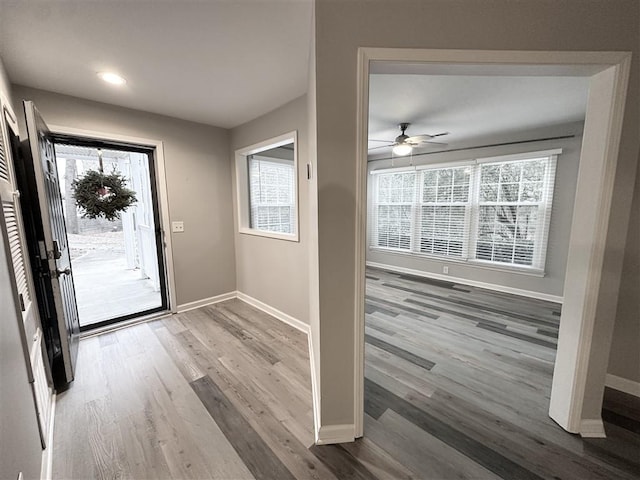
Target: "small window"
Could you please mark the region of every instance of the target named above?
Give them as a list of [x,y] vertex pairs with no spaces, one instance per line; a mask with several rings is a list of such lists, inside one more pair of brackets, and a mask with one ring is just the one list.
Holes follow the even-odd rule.
[[296,134],[294,132],[236,151],[236,177],[237,182],[239,230],[242,233],[298,241],[297,188],[297,163]]

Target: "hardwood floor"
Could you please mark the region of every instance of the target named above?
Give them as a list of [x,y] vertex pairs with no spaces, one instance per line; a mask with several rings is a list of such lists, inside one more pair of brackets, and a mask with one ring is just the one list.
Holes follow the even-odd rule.
[[310,371],[306,336],[238,299],[81,340],[77,376],[72,388],[58,396],[54,437],[53,479],[127,478],[228,479],[315,479],[572,478],[637,478],[640,415],[635,415],[629,399],[614,392],[610,396],[607,430],[611,435],[607,440],[586,442],[561,430],[545,415],[559,319],[554,305],[437,282],[433,284],[373,270],[368,277],[365,438],[339,446],[313,446]]
[[560,305],[466,286],[370,269],[367,277],[365,389],[365,435],[395,457],[420,478],[564,478],[587,479],[639,478],[640,470],[639,412],[630,407],[635,402],[619,392],[608,389],[604,413],[609,439],[585,440],[565,432],[547,416],[560,317]]

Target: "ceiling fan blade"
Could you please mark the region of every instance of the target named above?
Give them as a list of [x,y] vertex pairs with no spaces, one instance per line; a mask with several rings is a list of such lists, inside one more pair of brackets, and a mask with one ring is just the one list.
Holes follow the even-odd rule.
[[385,148],[390,147],[394,145],[393,143],[388,143],[390,144],[368,148],[368,151],[381,148]]
[[449,144],[447,143],[440,142],[426,141],[421,141],[419,145],[416,146],[427,144],[434,145],[448,146],[447,145]]
[[390,143],[390,140],[384,140],[372,139],[368,139],[369,142],[379,142]]
[[409,137],[406,141],[413,142],[418,142],[427,141],[433,138],[441,136],[447,135],[450,133],[448,132],[441,132],[443,133],[433,134],[435,135],[427,134],[423,134]]

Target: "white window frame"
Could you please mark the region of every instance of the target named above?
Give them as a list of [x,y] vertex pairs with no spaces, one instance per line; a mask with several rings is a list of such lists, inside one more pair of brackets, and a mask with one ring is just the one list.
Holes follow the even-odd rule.
[[[235,170],[236,176],[235,180],[238,228],[239,233],[295,242],[299,242],[299,218],[298,213],[299,207],[298,188],[298,154],[297,131],[292,131],[240,149],[235,151]],[[258,155],[262,152],[288,144],[293,144],[294,150],[293,158],[294,172],[294,203],[292,215],[294,232],[290,233],[282,233],[259,229],[251,226],[251,210],[249,184],[249,173],[248,160],[251,155]]]
[[[451,162],[444,162],[411,167],[378,169],[370,172],[373,176],[383,174],[416,171],[414,203],[412,209],[412,221],[411,246],[410,250],[385,247],[377,244],[377,218],[378,178],[372,183],[372,226],[370,230],[369,249],[403,255],[424,257],[443,262],[463,263],[472,266],[542,276],[545,272],[546,257],[556,169],[557,156],[562,153],[562,149],[555,149],[510,155],[506,155]],[[532,265],[527,265],[486,260],[476,258],[478,239],[480,200],[480,172],[482,164],[532,160],[539,158],[548,158],[548,165],[543,180],[543,190],[538,212],[539,218],[536,228]],[[465,215],[465,233],[461,257],[420,252],[421,215],[423,186],[422,171],[429,169],[436,170],[470,165],[474,170],[471,175],[469,187],[470,202]]]

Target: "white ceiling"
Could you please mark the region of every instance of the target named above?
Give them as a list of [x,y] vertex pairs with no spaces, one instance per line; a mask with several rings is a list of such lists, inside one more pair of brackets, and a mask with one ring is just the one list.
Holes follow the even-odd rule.
[[[407,135],[432,134],[450,131],[449,135],[434,140],[448,143],[447,147],[433,145],[418,149],[419,153],[463,146],[479,145],[513,136],[534,140],[536,135],[535,131],[551,126],[584,121],[589,78],[570,76],[519,76],[471,75],[467,72],[460,75],[424,74],[371,74],[370,81],[369,139],[392,140],[400,134],[398,123],[411,122]],[[371,154],[389,154],[390,148],[380,148],[375,150],[369,150]],[[369,148],[385,144],[369,141]],[[533,138],[526,138],[528,131]]]
[[[156,1],[148,0],[120,1],[52,0],[44,2],[0,0],[0,53],[11,82],[79,97],[227,128],[231,128],[264,114],[306,92],[311,23],[311,0],[268,0]],[[128,82],[124,87],[115,88],[96,78],[96,71],[113,70],[124,76]]]
[[[307,82],[312,0],[184,0],[178,1],[126,0],[50,0],[46,2],[0,0],[0,55],[13,83],[227,128],[231,128],[264,114],[305,93]],[[526,76],[510,76],[509,71],[485,72],[472,65],[458,72],[450,66],[434,70],[434,66],[398,65],[374,65],[370,88],[370,138],[392,141],[399,133],[398,122],[411,122],[408,134],[450,132],[445,141],[452,147],[488,140],[497,136],[552,125],[580,121],[584,118],[588,79],[574,76],[553,76],[545,70],[526,72]],[[113,87],[97,79],[96,71],[113,70],[128,78],[125,87]],[[378,149],[375,153],[388,154],[388,150]]]

